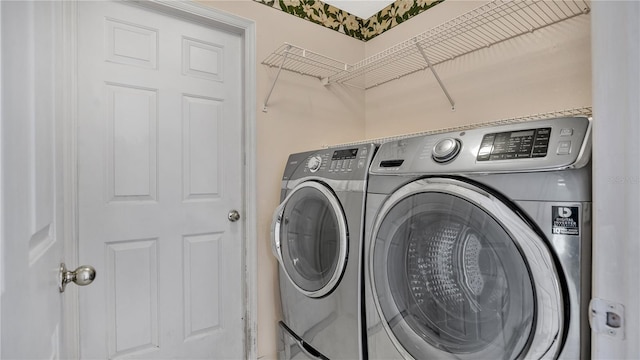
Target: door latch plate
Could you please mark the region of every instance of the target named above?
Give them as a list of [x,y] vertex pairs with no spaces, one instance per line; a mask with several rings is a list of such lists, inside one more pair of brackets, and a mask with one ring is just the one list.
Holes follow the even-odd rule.
[[590,300],[589,309],[590,313],[589,318],[590,325],[593,331],[598,334],[603,334],[621,340],[625,340],[625,321],[624,306],[621,304],[597,298],[595,298]]

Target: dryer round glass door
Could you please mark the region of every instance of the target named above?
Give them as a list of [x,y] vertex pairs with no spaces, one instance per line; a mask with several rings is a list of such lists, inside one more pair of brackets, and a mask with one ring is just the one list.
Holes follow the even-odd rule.
[[287,276],[299,291],[310,297],[323,297],[332,291],[338,283],[346,265],[347,251],[347,228],[344,214],[337,198],[328,188],[318,182],[308,181],[299,185],[291,191],[279,209],[279,213],[274,221],[278,222],[277,233],[273,235],[278,237],[279,249],[279,259]]
[[370,256],[370,272],[376,305],[388,333],[400,351],[408,357],[416,358],[495,359],[537,358],[555,353],[557,340],[562,338],[563,320],[563,306],[559,280],[550,251],[544,242],[514,211],[480,188],[453,179],[424,179],[405,186],[395,193],[383,207],[375,226]]

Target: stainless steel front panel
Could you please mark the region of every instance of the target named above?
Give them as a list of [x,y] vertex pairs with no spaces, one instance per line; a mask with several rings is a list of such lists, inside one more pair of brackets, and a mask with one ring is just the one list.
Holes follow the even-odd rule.
[[[568,296],[568,312],[566,338],[563,344],[559,359],[589,359],[590,339],[590,329],[588,321],[588,304],[591,297],[591,227],[592,221],[591,202],[550,202],[518,201],[517,205],[528,215],[535,219],[537,225],[547,238],[560,265]],[[579,233],[575,235],[554,234],[553,209],[560,207],[577,209],[578,227]]]

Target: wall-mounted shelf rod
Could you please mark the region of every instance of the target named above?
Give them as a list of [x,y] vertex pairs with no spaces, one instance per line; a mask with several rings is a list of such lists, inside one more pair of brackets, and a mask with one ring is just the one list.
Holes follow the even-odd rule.
[[266,111],[268,102],[280,74],[281,70],[285,70],[302,75],[310,76],[319,79],[323,85],[330,85],[328,79],[332,74],[349,71],[351,65],[294,45],[288,43],[284,43],[261,63],[271,68],[277,68],[278,70],[270,90],[265,100],[263,111]]
[[449,101],[450,102],[452,111],[455,110],[455,104],[452,98],[443,83],[438,74],[432,65],[423,48],[420,44],[421,43],[416,42],[416,46],[424,59],[426,63],[428,68],[430,69],[444,93]]
[[279,66],[277,73],[274,79],[270,89],[265,99],[263,106],[263,112],[267,112],[267,105],[270,98],[274,89],[279,76],[282,70],[283,66],[286,61],[287,57],[289,54],[289,50],[291,47],[291,45],[288,45],[286,50],[283,53],[282,61]]

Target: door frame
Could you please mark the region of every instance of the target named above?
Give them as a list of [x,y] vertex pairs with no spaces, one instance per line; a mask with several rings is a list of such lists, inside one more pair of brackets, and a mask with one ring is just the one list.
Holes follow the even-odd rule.
[[[245,356],[249,359],[257,358],[257,209],[256,176],[256,43],[255,22],[214,8],[187,1],[155,0],[144,1],[138,0],[127,0],[134,4],[150,11],[156,11],[188,21],[201,24],[240,35],[242,39],[243,60],[242,71],[243,84],[242,119],[243,166],[242,171],[244,218],[244,236],[242,240],[243,276],[243,306],[245,334],[244,345]],[[77,56],[77,1],[66,1],[61,4],[62,22],[58,38],[59,48],[58,60],[63,92],[60,102],[57,128],[58,138],[62,143],[64,175],[64,209],[64,254],[67,264],[72,267],[80,265],[83,260],[79,259],[78,250],[79,243],[78,231],[77,134]],[[79,300],[77,287],[68,287],[63,304],[63,329],[62,348],[70,358],[79,358]]]

